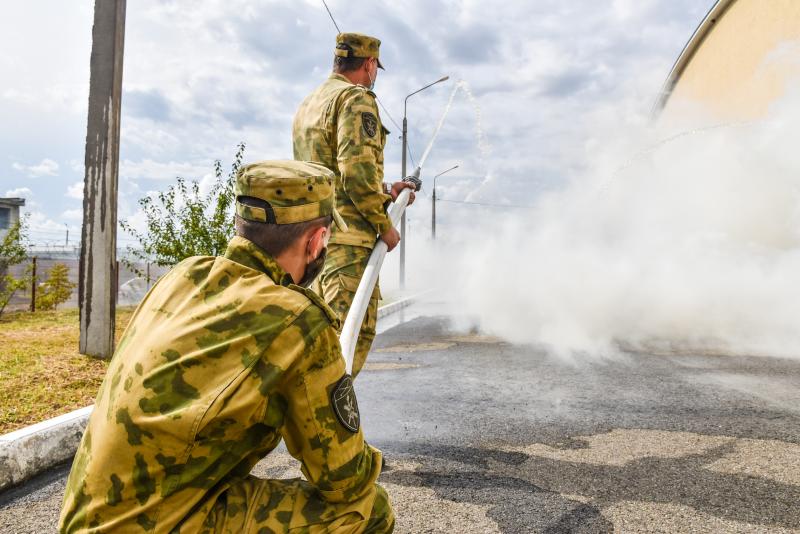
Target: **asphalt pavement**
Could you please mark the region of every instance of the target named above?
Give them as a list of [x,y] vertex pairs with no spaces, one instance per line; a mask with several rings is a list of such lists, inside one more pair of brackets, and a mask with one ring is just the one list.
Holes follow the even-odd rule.
[[[398,519],[396,532],[521,533],[608,532],[800,532],[800,360],[706,354],[628,353],[614,359],[562,362],[541,349],[514,345],[474,332],[454,331],[447,319],[412,310],[383,323],[366,371],[355,381],[366,439],[384,451],[388,465],[380,480],[390,493]],[[67,466],[0,495],[0,532],[54,532]],[[278,450],[255,468],[258,475],[276,477],[300,476],[295,460]]]

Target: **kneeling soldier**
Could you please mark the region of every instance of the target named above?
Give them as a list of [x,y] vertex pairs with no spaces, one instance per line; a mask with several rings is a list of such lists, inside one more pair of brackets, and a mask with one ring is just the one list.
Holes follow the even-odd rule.
[[[392,532],[394,517],[385,491],[375,483],[381,467],[381,453],[364,442],[351,378],[346,375],[337,335],[338,318],[318,296],[306,287],[322,268],[332,220],[341,231],[344,224],[335,208],[333,173],[319,165],[295,161],[253,163],[242,168],[236,178],[236,234],[223,257],[188,257],[158,281],[136,310],[112,360],[69,476],[60,522],[61,532]],[[254,465],[276,447],[283,437],[289,452],[301,462],[305,479],[267,480],[249,475]]]

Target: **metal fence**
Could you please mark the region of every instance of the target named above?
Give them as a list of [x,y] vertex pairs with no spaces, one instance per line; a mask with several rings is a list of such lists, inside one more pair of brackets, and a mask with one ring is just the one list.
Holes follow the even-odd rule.
[[[65,264],[68,269],[68,279],[76,285],[68,301],[60,305],[61,308],[78,307],[78,293],[77,289],[79,270],[79,260],[75,250],[37,250],[31,250],[31,256],[24,262],[9,268],[9,275],[26,278],[28,282],[24,290],[18,291],[7,306],[7,311],[16,310],[35,309],[35,292],[47,278],[50,269],[56,264]],[[138,304],[155,281],[170,269],[166,267],[161,267],[148,263],[134,263],[130,268],[125,262],[117,261],[117,305],[122,306]]]

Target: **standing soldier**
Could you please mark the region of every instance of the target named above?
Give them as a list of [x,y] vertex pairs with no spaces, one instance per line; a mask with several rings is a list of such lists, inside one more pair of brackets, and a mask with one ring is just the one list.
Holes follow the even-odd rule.
[[[414,188],[410,183],[398,182],[391,185],[383,183],[383,151],[388,132],[381,123],[373,89],[379,68],[384,69],[379,60],[380,40],[356,33],[340,33],[336,39],[333,74],[304,100],[295,116],[293,126],[294,159],[318,162],[335,172],[337,205],[349,229],[346,233],[334,229],[330,242],[331,246],[319,281],[319,290],[327,303],[337,312],[342,322],[347,314],[377,238],[384,240],[390,252],[399,242],[400,236],[388,217],[385,208],[405,187]],[[353,363],[353,377],[362,369],[376,333],[377,312],[380,290],[376,284],[360,331]],[[414,200],[413,191],[409,204]]]
[[[137,308],[111,362],[69,477],[60,520],[60,532],[228,532],[371,532],[391,532],[395,521],[385,491],[375,483],[381,468],[381,452],[365,444],[351,378],[346,374],[337,335],[338,318],[318,295],[305,287],[321,269],[332,220],[340,232],[346,228],[335,207],[333,173],[320,165],[294,161],[253,163],[242,168],[236,177],[236,234],[223,257],[188,257],[160,279]],[[306,479],[268,480],[250,476],[251,468],[283,440],[290,454],[299,460]]]

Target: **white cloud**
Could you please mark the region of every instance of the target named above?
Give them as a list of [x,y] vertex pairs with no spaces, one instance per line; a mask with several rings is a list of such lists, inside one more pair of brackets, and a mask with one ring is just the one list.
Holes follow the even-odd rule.
[[37,164],[31,165],[25,165],[16,162],[12,164],[12,168],[25,173],[30,177],[34,178],[44,176],[58,176],[59,165],[56,161],[46,158]]
[[67,220],[81,221],[83,217],[83,209],[71,209],[63,212],[61,217]]
[[[462,200],[490,174],[495,177],[475,195],[475,201],[495,201],[505,196],[535,196],[540,182],[559,184],[584,162],[588,118],[598,110],[633,93],[646,107],[708,6],[696,0],[614,0],[601,6],[587,0],[567,2],[510,0],[492,7],[492,17],[486,17],[486,3],[478,0],[411,0],[395,5],[358,0],[332,0],[329,4],[341,25],[380,37],[387,70],[378,78],[377,93],[395,119],[402,119],[403,96],[442,75],[451,74],[451,80],[409,100],[410,144],[419,158],[456,80],[465,79],[472,88],[481,120],[477,125],[474,105],[459,95],[435,146],[423,178],[458,162],[466,182],[447,196]],[[201,180],[212,171],[211,161],[222,158],[226,171],[238,141],[248,143],[245,159],[291,158],[291,121],[299,102],[329,73],[334,33],[327,14],[319,1],[289,2],[274,0],[205,0],[187,11],[175,1],[141,0],[128,12],[121,147],[120,214],[136,212],[137,180],[173,181],[176,176]],[[58,0],[41,0],[46,9],[36,10],[20,3],[0,26],[0,47],[19,51],[0,60],[6,72],[16,72],[0,88],[0,114],[25,116],[27,138],[15,131],[0,142],[0,161],[17,161],[25,147],[35,145],[40,134],[71,125],[61,152],[50,155],[64,164],[58,186],[36,191],[46,213],[61,213],[72,208],[79,189],[75,183],[82,174],[93,3],[87,0],[66,4]],[[400,175],[399,131],[380,110],[392,133],[386,148],[386,176]],[[65,46],[53,51],[52,42],[35,38],[41,28],[68,31]],[[51,177],[57,169],[18,163],[17,171]],[[141,189],[158,187],[146,181]],[[493,148],[481,151],[479,143]]]
[[29,241],[36,247],[56,245],[63,245],[65,241],[67,229],[63,223],[55,221],[37,207],[35,210],[27,212],[28,234]]
[[84,183],[82,180],[75,183],[68,187],[67,192],[67,197],[76,199],[81,200],[83,199],[83,193]]
[[209,171],[211,164],[203,165],[199,165],[188,162],[177,162],[173,161],[165,162],[159,162],[149,159],[145,159],[140,161],[134,161],[126,160],[121,163],[120,170],[120,176],[128,180],[145,179],[171,181],[178,177],[182,177],[187,179],[198,180],[204,177]]
[[88,97],[88,81],[83,84],[58,84],[43,88],[39,87],[35,88],[27,87],[23,90],[7,89],[0,93],[0,100],[5,100],[15,106],[49,112],[68,112],[75,115],[81,114],[85,110]]
[[30,198],[33,194],[32,190],[26,187],[12,189],[6,191],[4,196],[8,198]]

